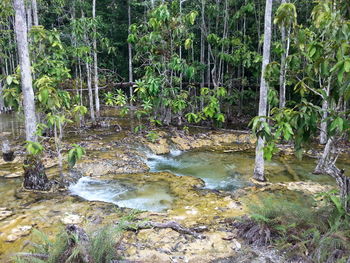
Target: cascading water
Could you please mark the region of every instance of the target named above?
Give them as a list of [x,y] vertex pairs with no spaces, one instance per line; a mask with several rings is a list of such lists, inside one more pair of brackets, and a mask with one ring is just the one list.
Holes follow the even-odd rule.
[[115,180],[107,180],[95,179],[88,177],[83,177],[74,185],[70,186],[70,190],[73,195],[76,195],[90,201],[100,201],[112,203],[122,207],[159,212],[170,208],[173,198],[170,194],[166,186],[157,183],[153,184],[139,185],[135,182],[134,186],[131,182],[126,183]]

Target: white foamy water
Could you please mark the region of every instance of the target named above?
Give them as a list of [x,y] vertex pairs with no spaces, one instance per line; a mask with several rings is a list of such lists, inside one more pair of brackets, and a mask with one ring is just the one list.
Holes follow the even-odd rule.
[[115,204],[121,207],[125,207],[130,208],[149,211],[160,212],[170,208],[173,198],[169,193],[167,188],[156,183],[147,185],[135,186],[123,184],[115,180],[101,180],[88,177],[83,177],[74,185],[69,188],[72,194],[79,196],[89,201],[101,201]]

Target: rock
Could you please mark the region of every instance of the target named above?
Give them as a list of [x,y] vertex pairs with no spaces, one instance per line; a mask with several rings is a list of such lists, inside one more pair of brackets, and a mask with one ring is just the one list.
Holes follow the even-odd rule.
[[71,224],[80,224],[82,222],[82,218],[78,215],[74,214],[65,213],[65,215],[62,219],[61,217],[61,222],[66,225]]
[[105,154],[104,158],[97,159],[92,156],[85,160],[78,163],[75,167],[76,170],[80,172],[84,176],[92,176],[96,177],[103,176],[109,174],[121,174],[140,173],[149,171],[149,167],[145,164],[141,157],[134,153],[126,154],[111,152]]
[[146,249],[144,250],[140,250],[138,253],[139,258],[142,259],[142,262],[147,262],[151,263],[156,262],[172,262],[172,261],[169,256],[169,255],[163,253],[150,249]]
[[240,250],[242,247],[241,243],[239,242],[235,239],[232,240],[233,245],[233,249],[236,250]]
[[288,190],[295,191],[299,191],[303,192],[307,194],[316,194],[320,193],[327,192],[335,188],[329,185],[323,185],[319,183],[315,182],[289,182],[281,185],[285,185]]
[[23,226],[19,226],[11,230],[11,234],[7,236],[6,241],[7,242],[13,242],[17,240],[22,237],[29,235],[31,231],[32,227],[33,226],[27,225]]
[[168,144],[166,139],[162,138],[161,138],[156,142],[154,143],[146,142],[147,147],[155,154],[159,155],[164,154],[166,154],[170,152],[170,148],[169,144]]
[[17,172],[11,173],[4,176],[6,178],[15,178],[22,177],[24,172],[23,171],[19,171]]
[[6,208],[0,208],[0,221],[11,216],[12,214],[13,216],[13,212],[9,210]]
[[191,146],[189,144],[189,140],[181,137],[179,136],[175,136],[177,137],[172,137],[171,140],[175,145],[176,143],[177,148],[184,151],[192,149],[191,148]]

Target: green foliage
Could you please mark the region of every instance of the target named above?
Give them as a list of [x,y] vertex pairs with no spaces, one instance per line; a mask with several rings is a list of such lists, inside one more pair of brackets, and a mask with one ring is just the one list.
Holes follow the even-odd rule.
[[157,132],[151,131],[149,132],[148,132],[146,136],[147,140],[153,143],[155,143],[159,138],[159,134],[158,136]]
[[114,226],[108,225],[95,232],[91,237],[91,246],[89,250],[93,258],[94,262],[111,262],[118,257],[116,253],[116,249],[115,245],[120,237],[122,229]]
[[39,155],[43,152],[44,148],[39,142],[26,141],[26,149],[29,154],[35,156]]
[[80,118],[86,115],[88,111],[88,110],[85,106],[81,105],[76,105],[73,107],[72,114],[74,118],[75,118],[76,122],[80,121]]
[[297,15],[296,6],[292,3],[284,3],[280,5],[276,12],[274,23],[280,26],[283,26],[288,28],[293,27],[297,24]]
[[69,262],[84,262],[82,257],[86,256],[82,252],[82,250],[86,251],[92,258],[96,262],[110,262],[113,260],[118,259],[118,255],[116,253],[115,245],[122,231],[123,230],[119,227],[109,225],[99,229],[93,233],[89,235],[88,247],[81,247],[79,238],[75,235],[68,234],[66,230],[63,229],[58,233],[52,242],[47,235],[39,231],[34,229],[33,232],[37,239],[40,243],[33,244],[33,248],[30,252],[34,254],[39,254],[48,255],[48,258],[43,260],[32,257],[25,257],[17,256],[14,260],[17,262],[25,263],[34,262],[46,263]]
[[115,106],[117,103],[115,96],[112,92],[108,92],[104,94],[104,101],[107,106]]
[[70,168],[74,167],[74,166],[78,160],[80,160],[83,156],[86,153],[84,148],[76,144],[72,144],[73,148],[69,150],[67,158],[68,162]]
[[[315,262],[345,262],[350,255],[350,247],[349,243],[350,237],[350,227],[349,229],[350,218],[342,206],[339,198],[332,192],[320,194],[325,200],[318,209],[314,209],[312,202],[305,202],[305,199],[289,200],[283,198],[265,198],[260,201],[249,206],[250,218],[254,225],[260,225],[259,229],[264,230],[269,229],[272,244],[277,247],[287,252],[286,256],[306,258]],[[333,252],[338,251],[337,255]]]

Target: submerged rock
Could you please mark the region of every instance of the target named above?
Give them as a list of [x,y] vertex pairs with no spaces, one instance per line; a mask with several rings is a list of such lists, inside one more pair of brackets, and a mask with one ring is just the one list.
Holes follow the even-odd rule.
[[23,226],[19,226],[11,230],[11,234],[7,236],[6,241],[7,242],[13,242],[17,240],[22,237],[27,236],[30,234],[32,228],[33,227],[29,225],[25,225]]
[[7,209],[8,208],[0,207],[0,221],[9,217],[12,215],[13,215],[13,212],[12,211]]

